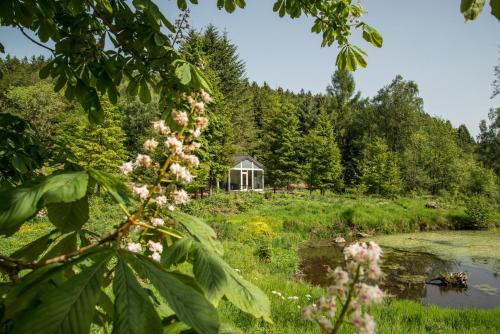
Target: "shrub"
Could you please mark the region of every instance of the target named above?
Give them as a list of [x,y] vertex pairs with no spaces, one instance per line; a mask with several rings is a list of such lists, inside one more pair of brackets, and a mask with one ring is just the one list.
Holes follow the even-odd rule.
[[489,199],[484,196],[476,195],[477,196],[472,196],[467,200],[465,204],[466,208],[466,214],[468,218],[466,222],[464,227],[469,228],[487,228],[491,226],[493,219],[493,206]]

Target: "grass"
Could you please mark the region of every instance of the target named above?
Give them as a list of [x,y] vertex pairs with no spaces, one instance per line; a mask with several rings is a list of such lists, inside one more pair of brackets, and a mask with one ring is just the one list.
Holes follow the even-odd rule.
[[[298,247],[311,238],[333,237],[341,234],[346,236],[361,231],[385,234],[426,230],[454,229],[467,218],[463,207],[455,202],[438,199],[440,209],[425,209],[428,198],[403,198],[391,200],[381,198],[331,195],[325,197],[300,193],[296,194],[217,194],[200,201],[193,201],[185,210],[205,218],[216,230],[224,245],[225,258],[230,265],[240,270],[244,277],[261,288],[270,297],[273,323],[269,324],[246,315],[228,303],[222,302],[220,306],[221,319],[235,324],[246,333],[320,333],[315,324],[301,320],[300,309],[325,293],[323,289],[293,278],[298,268]],[[458,310],[424,306],[414,301],[389,300],[383,305],[372,309],[372,313],[376,318],[380,333],[500,333],[500,308],[492,310]],[[111,231],[114,225],[120,221],[122,213],[106,199],[97,197],[91,200],[91,217],[87,226],[97,232]],[[11,254],[14,250],[45,233],[53,227],[45,218],[35,218],[12,237],[0,239],[0,254]],[[285,300],[271,293],[274,289],[285,295]],[[352,328],[345,327],[343,333],[353,333]],[[297,301],[286,299],[291,296],[300,297]],[[312,299],[307,298],[308,293],[312,295]]]

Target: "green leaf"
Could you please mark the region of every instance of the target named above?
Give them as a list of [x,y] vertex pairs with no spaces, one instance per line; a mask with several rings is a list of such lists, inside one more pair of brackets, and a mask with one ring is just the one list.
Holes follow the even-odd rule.
[[363,27],[363,37],[366,41],[379,48],[382,47],[383,43],[383,39],[379,32],[376,29],[366,24]]
[[188,238],[184,238],[177,241],[164,252],[162,258],[162,263],[168,268],[173,265],[176,265],[185,261],[191,249],[192,243],[192,239]]
[[[186,275],[176,274],[165,271],[160,267],[149,259],[139,254],[128,254],[127,259],[135,270],[145,275],[156,288],[169,305],[175,312],[178,318],[200,333],[209,334],[214,334],[218,333],[219,327],[219,321],[216,309],[205,297],[194,288],[185,282],[182,277]],[[186,276],[186,279],[190,278]]]
[[41,260],[45,260],[61,255],[74,251],[77,247],[77,233],[68,233],[70,234],[63,235],[58,239],[56,244],[45,253]]
[[37,304],[23,314],[20,319],[16,319],[14,323],[13,334],[30,334],[35,333],[39,334],[68,333],[88,333],[93,317],[96,303],[100,294],[103,274],[106,268],[106,265],[111,256],[108,254],[101,257],[91,266],[83,270],[82,272],[68,280],[56,288],[51,289],[42,293]]
[[16,154],[15,153],[11,160],[12,164],[17,171],[23,174],[29,171],[28,170],[28,169],[22,157],[21,157]]
[[460,8],[461,12],[466,20],[473,20],[477,18],[481,13],[485,5],[486,0],[461,0],[461,4]]
[[258,318],[262,317],[265,321],[272,322],[271,317],[270,303],[268,297],[258,288],[244,279],[232,268],[226,264],[225,269],[228,279],[228,286],[225,290],[225,296],[230,302],[243,311],[248,313]]
[[500,19],[500,0],[490,0],[491,14],[497,18],[499,21]]
[[85,172],[69,172],[63,174],[53,175],[45,178],[41,181],[21,186],[11,190],[0,192],[0,234],[9,235],[15,232],[23,222],[35,215],[38,210],[45,204],[64,202],[71,202],[79,199],[86,195],[88,176]]
[[186,0],[177,0],[177,5],[179,9],[183,11],[187,9],[187,5]]
[[126,91],[129,96],[133,97],[137,96],[139,88],[139,81],[134,78],[132,78],[129,83],[127,87]]
[[90,167],[88,170],[89,175],[96,181],[96,183],[103,187],[103,189],[109,193],[118,203],[125,204],[129,204],[129,198],[130,190],[120,179],[113,175],[105,172],[96,170]]
[[230,13],[234,12],[235,8],[235,5],[234,0],[225,0],[224,7],[227,12]]
[[116,274],[113,283],[113,291],[116,296],[113,329],[113,334],[132,334],[155,333],[162,333],[162,327],[161,321],[147,293],[137,280],[133,272],[123,260],[119,259],[116,269]]
[[140,101],[146,104],[150,102],[151,102],[151,94],[149,89],[148,84],[144,78],[141,82],[139,92]]
[[205,288],[208,293],[208,298],[217,305],[220,299],[224,295],[224,291],[228,283],[228,279],[222,263],[219,257],[208,249],[199,243],[194,243],[193,252],[193,272],[198,282]]
[[175,70],[175,74],[178,79],[179,79],[181,84],[186,85],[191,81],[191,75],[190,64],[183,62],[182,65],[178,66]]
[[44,67],[40,69],[39,74],[40,79],[44,79],[48,78],[51,72],[53,63],[52,62],[48,62]]
[[193,65],[190,65],[191,69],[191,75],[195,85],[199,88],[204,90],[209,93],[212,93],[212,88],[209,83],[205,76],[199,69],[199,68]]
[[66,232],[78,230],[88,221],[89,217],[89,208],[88,199],[85,195],[84,197],[76,201],[68,203],[56,203],[47,205],[48,215],[51,222],[63,232]]
[[178,211],[171,212],[172,219],[173,218],[180,224],[198,241],[208,248],[217,253],[222,254],[222,248],[219,241],[216,239],[216,235],[215,231],[202,220],[200,218],[189,215]]
[[224,323],[222,323],[219,332],[219,334],[243,334],[243,331],[242,331],[238,328],[230,324]]
[[36,260],[52,243],[55,239],[59,233],[57,230],[53,230],[45,235],[29,243],[16,251],[10,255],[11,257],[28,262]]
[[163,331],[163,334],[181,334],[190,329],[190,327],[186,324],[182,322],[177,321],[165,327]]

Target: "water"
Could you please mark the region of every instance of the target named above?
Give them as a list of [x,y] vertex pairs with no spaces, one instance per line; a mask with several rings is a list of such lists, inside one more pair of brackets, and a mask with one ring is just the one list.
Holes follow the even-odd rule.
[[[486,308],[492,308],[500,306],[500,264],[499,256],[500,246],[500,233],[494,232],[426,232],[424,233],[392,235],[373,239],[382,246],[384,253],[383,261],[381,266],[386,276],[381,286],[389,294],[399,298],[418,300],[425,304],[432,304],[446,307],[461,308],[465,307]],[[299,252],[301,259],[300,269],[303,274],[304,279],[314,284],[325,286],[331,284],[326,277],[326,266],[335,267],[344,264],[342,251],[343,247],[333,244],[328,240],[322,240],[306,247],[301,248]],[[424,282],[445,273],[463,271],[469,274],[469,285],[467,289],[459,289],[426,284]]]

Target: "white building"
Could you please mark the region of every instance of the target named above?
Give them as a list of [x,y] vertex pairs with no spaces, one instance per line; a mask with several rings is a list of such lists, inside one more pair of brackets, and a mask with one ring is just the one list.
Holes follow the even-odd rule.
[[230,170],[228,175],[227,191],[264,191],[264,179],[265,167],[253,157],[249,156],[236,156],[235,159],[236,164]]

